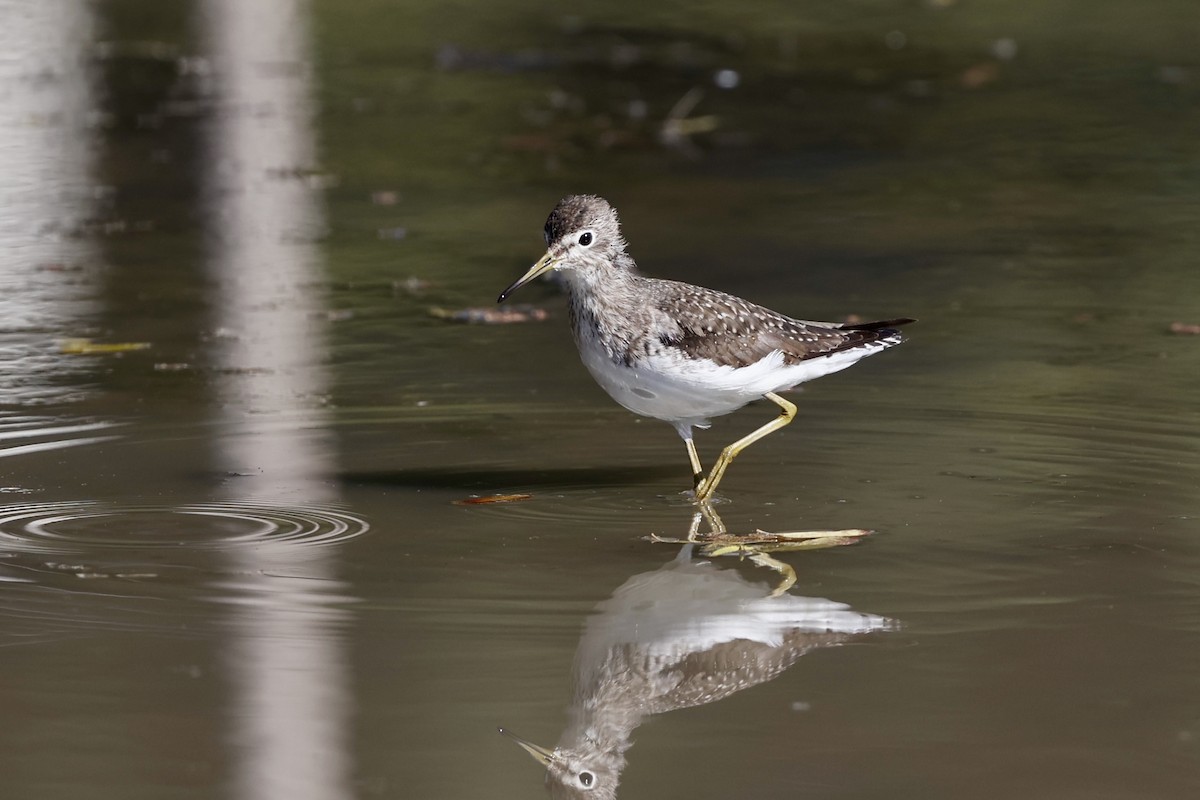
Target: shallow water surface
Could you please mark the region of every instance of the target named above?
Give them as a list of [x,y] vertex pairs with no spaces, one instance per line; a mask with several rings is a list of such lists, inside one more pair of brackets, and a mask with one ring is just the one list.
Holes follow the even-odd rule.
[[[1133,18],[1126,3],[759,3],[680,10],[591,3],[561,14],[515,1],[472,7],[377,2],[53,3],[0,10],[6,119],[0,134],[0,542],[0,765],[7,797],[185,798],[534,797],[543,791],[581,797],[1193,798],[1200,789],[1200,338],[1181,332],[1198,323],[1200,46],[1191,3],[1157,0]],[[446,314],[483,307],[542,254],[541,223],[560,195],[582,191],[606,195],[620,211],[632,253],[646,273],[715,286],[805,319],[919,317],[904,345],[796,391],[797,422],[748,449],[730,469],[713,509],[729,532],[871,529],[858,544],[757,558],[671,543],[697,525],[684,446],[668,425],[629,415],[592,384],[571,343],[562,299],[552,285],[528,285],[517,298],[550,318],[521,324],[454,324]],[[776,413],[757,402],[696,437],[704,461]],[[529,496],[506,504],[470,502],[496,494]],[[547,772],[536,746],[558,749]]]

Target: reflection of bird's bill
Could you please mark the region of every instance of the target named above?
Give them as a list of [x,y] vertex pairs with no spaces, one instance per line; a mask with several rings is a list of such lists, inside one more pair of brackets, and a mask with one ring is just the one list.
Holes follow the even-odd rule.
[[516,290],[541,275],[555,268],[561,259],[548,250],[538,262],[534,265],[520,278],[499,294],[497,302],[502,302]]
[[499,728],[498,731],[503,735],[507,736],[515,742],[541,764],[548,767],[555,758],[555,752],[541,746],[535,744],[523,738],[504,728]]

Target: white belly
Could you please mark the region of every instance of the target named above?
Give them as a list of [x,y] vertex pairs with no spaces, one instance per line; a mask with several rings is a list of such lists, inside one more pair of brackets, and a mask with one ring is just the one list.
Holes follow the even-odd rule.
[[669,352],[634,361],[630,367],[613,361],[598,340],[579,341],[581,359],[598,384],[618,403],[634,413],[678,424],[706,427],[709,418],[730,413],[770,392],[785,390],[807,381],[847,368],[862,358],[886,348],[888,344],[878,343],[811,359],[792,365],[785,365],[782,353],[777,350],[756,363],[743,367],[720,365],[708,360],[695,360]]

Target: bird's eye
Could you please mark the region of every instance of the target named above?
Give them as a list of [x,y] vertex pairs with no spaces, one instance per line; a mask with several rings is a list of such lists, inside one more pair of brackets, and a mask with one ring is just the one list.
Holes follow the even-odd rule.
[[591,231],[586,231],[580,235],[578,242],[581,246],[586,247],[590,246],[593,241],[593,235]]
[[589,772],[586,771],[578,773],[578,777],[579,783],[586,788],[590,788],[594,782],[594,775]]

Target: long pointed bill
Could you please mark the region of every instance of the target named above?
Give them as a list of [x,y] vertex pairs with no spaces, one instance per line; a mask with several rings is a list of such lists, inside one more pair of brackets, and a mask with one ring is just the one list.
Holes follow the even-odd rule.
[[531,742],[520,737],[508,730],[503,728],[498,728],[499,733],[510,738],[543,766],[548,767],[555,758],[554,752]]
[[497,302],[501,303],[517,289],[557,266],[561,259],[552,255],[551,251],[547,251],[539,261],[520,278],[499,294]]

